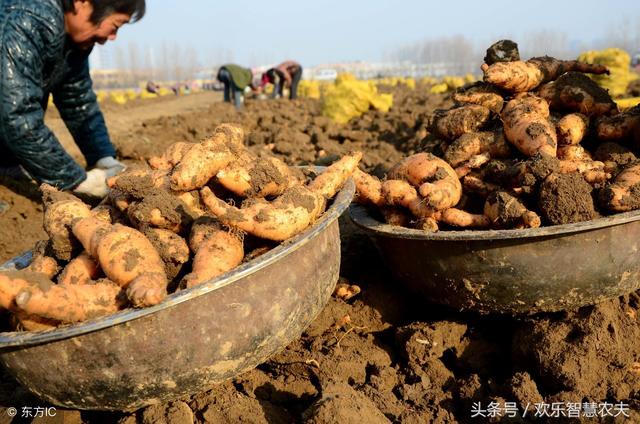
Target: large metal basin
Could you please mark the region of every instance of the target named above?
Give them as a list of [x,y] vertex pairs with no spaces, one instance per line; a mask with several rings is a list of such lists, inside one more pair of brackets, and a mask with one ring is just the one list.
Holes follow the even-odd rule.
[[485,313],[527,314],[568,309],[596,303],[640,289],[640,210],[581,223],[522,230],[476,231],[445,231],[433,233],[387,225],[371,216],[365,207],[353,204],[350,208],[350,217],[374,242],[391,272],[410,289],[421,295],[428,301],[446,305],[459,310],[469,310]]
[[[327,303],[338,278],[340,261],[340,239],[337,219],[347,208],[354,193],[354,184],[350,179],[320,220],[301,234],[263,255],[208,283],[171,295],[161,304],[144,309],[123,311],[107,317],[45,332],[0,333],[0,361],[19,382],[36,395],[52,404],[74,409],[129,410],[199,392],[253,368],[284,348],[301,334]],[[3,265],[8,268],[29,260],[27,255]]]

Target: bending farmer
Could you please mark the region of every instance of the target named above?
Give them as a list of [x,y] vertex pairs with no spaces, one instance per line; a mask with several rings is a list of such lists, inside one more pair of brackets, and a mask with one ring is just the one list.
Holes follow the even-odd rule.
[[[8,174],[24,172],[37,181],[48,183],[62,189],[104,198],[107,192],[105,179],[125,168],[115,158],[116,152],[110,140],[103,116],[92,88],[88,57],[95,43],[103,44],[116,38],[118,29],[125,24],[141,19],[145,12],[145,0],[0,0],[0,135],[0,173]],[[73,160],[43,121],[50,93],[62,118],[91,169],[87,172]]]
[[251,85],[252,79],[252,73],[250,69],[234,64],[227,64],[220,67],[217,75],[217,79],[224,84],[224,101],[230,103],[233,97],[236,108],[240,109],[242,104],[242,94],[246,88]]
[[289,99],[297,99],[297,90],[303,71],[301,65],[294,61],[286,61],[273,68],[266,71],[263,75],[261,81],[262,87],[268,83],[274,84],[273,98],[279,97],[283,97],[283,91],[286,85],[289,89]]

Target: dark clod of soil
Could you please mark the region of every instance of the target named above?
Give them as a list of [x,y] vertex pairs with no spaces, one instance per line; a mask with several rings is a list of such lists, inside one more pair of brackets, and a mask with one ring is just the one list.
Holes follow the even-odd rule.
[[520,57],[517,43],[510,40],[500,40],[493,44],[487,49],[484,61],[487,65],[491,65],[497,62],[508,62],[520,60]]
[[[500,191],[492,193],[487,197],[485,205],[485,214],[491,217],[494,226],[498,228],[512,228],[520,224],[523,215],[527,210],[523,204],[518,199],[505,192]],[[491,213],[487,213],[490,209]]]
[[542,180],[546,178],[550,174],[559,170],[559,163],[557,159],[551,156],[546,155],[542,153],[538,153],[530,159],[527,163],[527,167],[531,174],[538,180]]
[[558,225],[591,220],[597,218],[599,214],[596,212],[592,195],[592,188],[579,173],[563,174],[554,173],[545,179],[540,188],[539,199],[539,207],[542,215],[547,222],[552,225]]
[[589,116],[594,116],[611,113],[617,109],[617,105],[612,99],[608,91],[600,86],[585,74],[578,72],[567,72],[559,77],[558,79],[541,89],[541,96],[549,102],[551,108],[555,110],[561,110],[569,112],[579,112]]
[[486,169],[487,181],[505,185],[507,187],[522,189],[524,193],[529,194],[535,193],[539,185],[546,177],[555,172],[559,172],[560,166],[559,159],[542,153],[539,153],[526,161],[522,162],[514,162],[493,160],[487,165]]
[[607,162],[611,161],[621,166],[629,164],[637,159],[633,152],[629,149],[615,142],[605,142],[598,146],[594,154],[594,160],[598,161]]

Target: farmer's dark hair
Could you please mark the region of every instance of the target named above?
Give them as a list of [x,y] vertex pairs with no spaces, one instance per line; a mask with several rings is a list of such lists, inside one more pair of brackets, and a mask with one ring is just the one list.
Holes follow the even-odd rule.
[[[145,0],[89,0],[93,6],[93,12],[90,19],[94,24],[98,24],[107,17],[114,13],[123,13],[131,16],[131,21],[132,23],[142,19],[146,11],[146,5]],[[61,0],[65,12],[71,12],[75,11],[74,4],[74,0]]]

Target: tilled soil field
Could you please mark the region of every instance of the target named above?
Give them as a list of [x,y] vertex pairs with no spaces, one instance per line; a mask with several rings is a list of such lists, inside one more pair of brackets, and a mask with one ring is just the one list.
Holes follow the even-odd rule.
[[[334,298],[299,339],[256,369],[192,397],[127,413],[64,411],[65,422],[179,423],[186,422],[311,423],[392,422],[413,423],[532,422],[640,422],[640,330],[639,321],[640,297],[638,293],[574,311],[517,318],[464,314],[419,301],[395,282],[367,238],[343,216],[341,279],[360,286],[363,292],[347,302]],[[250,101],[240,114],[229,105],[190,100],[189,110],[180,111],[172,102],[169,117],[160,115],[168,100],[154,100],[158,118],[152,116],[147,103],[144,115],[136,121],[136,105],[106,107],[106,115],[121,156],[130,161],[144,160],[176,141],[198,141],[223,122],[240,122],[249,134],[247,142],[254,152],[270,151],[290,164],[326,164],[352,149],[364,151],[363,168],[380,176],[404,155],[421,151],[428,135],[426,125],[434,109],[452,105],[445,96],[423,94],[427,91],[396,87],[382,90],[394,93],[394,106],[388,114],[371,111],[343,126],[321,117],[317,100]],[[0,198],[11,207],[0,216],[0,260],[7,260],[46,236],[41,227],[42,212],[36,187],[4,180],[0,182]],[[42,405],[0,369],[0,423],[8,421],[5,408]]]

